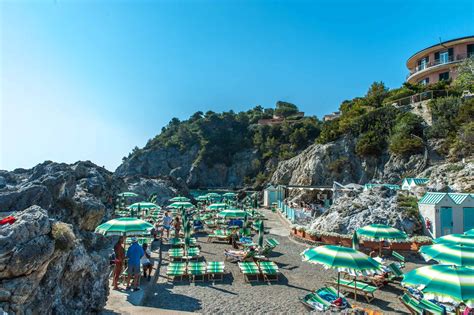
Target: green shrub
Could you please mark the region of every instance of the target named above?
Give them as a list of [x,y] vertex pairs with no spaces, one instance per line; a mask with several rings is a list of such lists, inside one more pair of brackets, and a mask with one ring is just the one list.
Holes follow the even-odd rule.
[[74,242],[76,238],[71,226],[68,224],[61,222],[53,222],[51,233],[52,237],[55,241],[55,247],[61,250],[69,250],[74,246]]
[[357,154],[361,156],[377,155],[381,154],[386,145],[384,136],[379,134],[374,131],[368,131],[360,136],[356,144],[356,148],[355,149]]
[[330,163],[329,162],[328,168],[331,172],[336,173],[342,173],[344,169],[345,169],[349,162],[349,159],[346,157],[341,157],[337,159]]

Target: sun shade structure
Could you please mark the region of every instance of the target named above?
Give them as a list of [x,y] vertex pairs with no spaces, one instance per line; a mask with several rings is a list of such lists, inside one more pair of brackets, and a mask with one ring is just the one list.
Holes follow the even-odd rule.
[[373,241],[378,241],[403,240],[407,239],[407,235],[403,232],[397,229],[387,225],[381,224],[371,224],[358,229],[357,231],[357,235]]
[[194,207],[194,205],[192,203],[188,202],[175,202],[171,204],[170,203],[169,207],[176,208],[185,208],[185,209]]
[[227,204],[223,203],[216,203],[209,205],[207,208],[211,210],[216,210],[225,209],[229,206]]
[[221,196],[220,194],[216,193],[208,193],[206,196],[210,198],[220,198]]
[[176,196],[178,197],[174,197],[169,200],[169,201],[174,202],[189,202],[190,200],[191,199],[181,196]]
[[95,232],[106,236],[113,235],[127,236],[142,235],[148,234],[153,227],[153,225],[147,222],[140,219],[134,218],[123,217],[121,218],[113,219],[102,224],[98,226],[95,230]]
[[121,192],[123,193],[119,193],[118,196],[123,197],[138,197],[139,195],[135,193],[131,192]]
[[464,233],[465,235],[474,236],[474,229],[471,229],[469,230]]
[[237,195],[236,194],[232,192],[228,192],[224,194],[223,193],[223,197],[228,198],[233,198]]
[[433,245],[422,246],[419,251],[422,256],[428,261],[430,260],[434,260],[442,264],[457,265],[457,266],[474,267],[474,247],[464,245],[444,244],[437,244]]
[[161,209],[159,206],[153,203],[149,202],[137,202],[139,203],[135,203],[127,207],[128,209],[133,210],[150,210]]
[[433,265],[415,269],[405,274],[402,285],[406,287],[411,287],[422,291],[426,299],[433,299],[440,302],[458,304],[463,303],[469,307],[474,308],[474,269],[465,267],[446,265]]
[[474,235],[458,234],[449,234],[451,235],[447,235],[434,239],[433,242],[437,244],[451,244],[458,245],[473,246],[474,248]]
[[224,210],[218,213],[218,217],[225,218],[225,219],[230,218],[244,218],[248,215],[246,211],[237,209],[226,209],[228,210]]
[[202,195],[195,198],[197,201],[207,201],[208,199],[208,197],[204,195]]

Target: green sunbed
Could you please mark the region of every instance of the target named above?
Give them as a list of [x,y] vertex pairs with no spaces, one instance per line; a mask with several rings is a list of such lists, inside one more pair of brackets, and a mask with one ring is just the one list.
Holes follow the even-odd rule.
[[404,272],[399,268],[397,264],[393,263],[392,263],[388,265],[388,269],[389,267],[391,274],[392,272],[391,280],[394,279],[399,279],[404,277]]
[[168,241],[171,246],[182,246],[184,245],[184,241],[182,239],[178,238],[170,238],[169,241]]
[[328,311],[333,307],[338,308],[336,306],[326,299],[321,296],[334,296],[335,298],[340,297],[345,300],[345,297],[341,293],[337,294],[337,290],[331,286],[327,287],[321,288],[314,292],[308,294],[299,300],[304,304],[313,310],[320,311]]
[[[347,290],[346,291],[354,293],[354,291],[359,294],[362,294],[366,299],[369,304],[375,297],[374,298],[374,293],[378,288],[376,287],[360,281],[349,280],[341,278],[340,280],[339,278],[339,286],[344,288]],[[337,280],[331,283],[337,286],[338,284]]]
[[201,277],[201,281],[205,281],[204,280],[206,273],[206,264],[203,262],[189,262],[187,268],[188,273],[191,277],[192,275],[192,281],[194,282],[196,281],[196,277]]
[[397,252],[396,251],[392,251],[392,256],[396,258],[400,261],[400,265],[402,269],[403,268],[405,267],[405,257]]
[[271,281],[278,281],[279,279],[279,269],[275,262],[267,261],[263,261],[258,264],[258,265],[263,276],[264,280]]
[[223,278],[225,266],[224,262],[218,262],[212,261],[214,262],[208,262],[207,265],[207,273],[210,280],[212,274],[212,279],[214,280],[216,279],[216,275],[220,275],[220,280],[223,280]]
[[169,257],[171,260],[178,259],[182,259],[184,255],[184,250],[181,248],[171,248],[173,249],[169,249],[168,252]]
[[195,247],[190,247],[192,248],[188,248],[187,251],[186,255],[189,259],[196,258],[200,256],[200,252],[199,248]]
[[172,262],[168,264],[167,271],[166,273],[168,277],[173,278],[173,281],[177,279],[179,276],[180,280],[182,280],[184,275],[185,275],[186,269],[186,263],[182,262]]
[[214,240],[227,241],[230,239],[231,231],[229,230],[215,230],[214,232],[208,235],[208,242],[210,242]]
[[426,313],[430,314],[441,315],[445,313],[445,310],[440,306],[430,301],[424,299],[418,300],[410,296],[410,295],[406,293],[401,297],[399,297],[400,300],[405,306],[412,314],[422,314]]
[[274,248],[280,244],[276,239],[272,238],[268,238],[267,240],[266,238],[266,244],[270,247]]
[[[244,277],[244,282],[258,281],[259,279],[260,270],[255,262],[239,262],[238,265]],[[255,276],[257,280],[252,280],[251,277],[252,277]]]

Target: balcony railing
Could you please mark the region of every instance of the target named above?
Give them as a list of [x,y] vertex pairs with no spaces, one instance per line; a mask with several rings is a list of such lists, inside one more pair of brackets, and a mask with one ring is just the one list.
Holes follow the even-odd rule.
[[[414,67],[416,68],[410,69],[410,73],[407,76],[407,78],[418,72],[422,71],[429,68],[444,64],[450,64],[448,63],[458,62],[468,58],[467,54],[460,54],[456,55],[453,55],[446,58],[442,58],[436,59],[427,63]],[[469,57],[473,57],[472,53]]]
[[423,101],[440,97],[444,97],[449,96],[449,94],[447,90],[430,90],[428,91],[422,92],[420,93],[405,97],[389,102],[392,105],[397,107],[410,105],[411,104]]

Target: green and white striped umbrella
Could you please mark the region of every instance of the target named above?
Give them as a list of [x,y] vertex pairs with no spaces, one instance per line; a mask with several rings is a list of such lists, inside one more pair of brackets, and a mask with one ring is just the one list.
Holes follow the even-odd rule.
[[220,198],[221,196],[220,194],[216,193],[208,193],[206,196],[210,198]]
[[474,247],[464,245],[444,244],[436,244],[434,245],[430,245],[422,246],[419,251],[426,261],[434,260],[442,264],[446,264],[469,267],[474,267]]
[[194,207],[194,205],[192,203],[188,202],[175,202],[171,204],[170,203],[169,207],[176,208],[185,208],[185,209]]
[[236,219],[237,218],[245,218],[248,214],[246,211],[238,209],[227,209],[218,213],[218,217],[225,218],[225,219],[232,218]]
[[127,207],[128,209],[133,210],[152,210],[161,209],[159,206],[153,203],[149,202],[137,202],[139,203],[135,203]]
[[472,229],[471,229],[467,231],[464,233],[465,235],[474,236],[474,228]]
[[207,201],[208,199],[208,197],[204,195],[202,195],[195,198],[197,201]]
[[370,240],[377,241],[403,240],[407,239],[407,234],[397,229],[387,225],[381,224],[371,224],[358,229],[357,231],[357,235]]
[[174,197],[169,200],[169,201],[174,202],[189,202],[190,200],[191,199],[181,196],[176,196],[178,197]]
[[443,303],[451,303],[456,304],[463,303],[472,308],[474,307],[474,269],[465,267],[448,265],[432,265],[415,269],[405,274],[402,285],[406,287],[412,287],[422,291],[426,299],[433,299]]
[[344,272],[353,276],[366,275],[370,275],[381,272],[381,264],[363,253],[351,248],[331,245],[325,245],[307,249],[301,254],[303,261],[305,261],[316,264],[320,264],[327,268],[335,269],[339,272]]
[[233,198],[237,195],[236,194],[232,192],[228,192],[224,194],[223,193],[223,197],[228,198]]
[[135,193],[131,192],[121,192],[123,193],[119,193],[118,196],[123,197],[138,197],[139,195]]
[[227,204],[223,203],[214,203],[210,205],[207,208],[211,210],[216,210],[225,209],[229,206]]
[[447,235],[434,239],[433,242],[437,244],[453,244],[457,245],[474,246],[474,236],[470,235],[462,234],[449,234],[451,235]]
[[126,236],[141,235],[148,234],[153,227],[153,225],[145,221],[135,218],[123,217],[121,218],[113,219],[106,222],[98,226],[95,230],[95,232],[105,235],[120,235]]
[[261,248],[263,248],[264,238],[264,224],[262,220],[259,226],[258,242],[258,246]]

